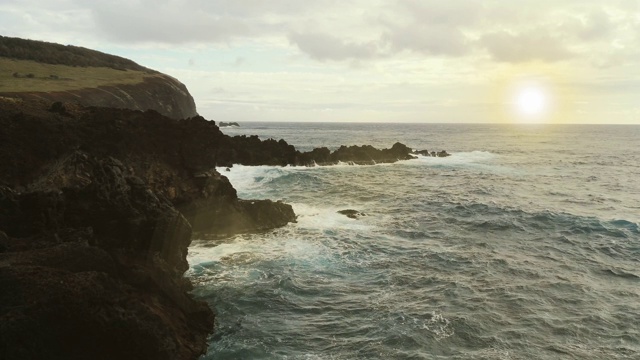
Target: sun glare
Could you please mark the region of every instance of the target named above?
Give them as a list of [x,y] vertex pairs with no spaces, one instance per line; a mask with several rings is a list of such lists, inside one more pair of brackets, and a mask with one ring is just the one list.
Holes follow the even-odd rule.
[[515,85],[512,89],[510,102],[513,114],[520,122],[535,123],[545,122],[548,118],[552,109],[552,100],[550,91],[541,83],[529,81],[524,81]]
[[529,124],[562,123],[571,117],[566,105],[571,103],[569,98],[570,94],[560,86],[567,79],[565,79],[570,70],[547,66],[535,63],[507,67],[496,73],[492,79],[493,91],[489,92],[490,99],[496,106],[495,118],[498,122]]
[[526,87],[519,92],[516,96],[516,103],[517,111],[522,115],[531,117],[532,116],[538,116],[542,114],[545,110],[547,105],[547,100],[546,95],[543,90],[537,87]]

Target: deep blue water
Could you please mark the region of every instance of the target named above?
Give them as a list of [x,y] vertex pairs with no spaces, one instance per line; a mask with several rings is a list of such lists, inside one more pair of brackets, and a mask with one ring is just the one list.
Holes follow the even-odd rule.
[[[217,310],[217,326],[205,359],[639,359],[640,351],[640,126],[548,126],[408,124],[243,123],[241,128],[224,128],[225,134],[255,134],[265,138],[282,138],[302,151],[315,147],[370,144],[383,149],[399,141],[415,149],[446,150],[454,155],[447,158],[426,158],[372,166],[342,165],[310,168],[234,166],[227,174],[242,198],[268,198],[292,203],[299,221],[269,233],[239,236],[221,241],[196,240],[190,249],[190,275],[196,284],[195,294]],[[356,221],[336,213],[343,209],[355,209],[367,214]]]

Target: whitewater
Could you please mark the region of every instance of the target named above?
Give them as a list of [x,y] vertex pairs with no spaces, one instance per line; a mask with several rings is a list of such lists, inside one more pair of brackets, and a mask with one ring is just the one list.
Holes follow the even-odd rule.
[[[323,145],[333,150],[342,145],[369,145],[386,149],[398,141],[416,150],[446,150],[454,155],[446,158],[425,157],[389,164],[367,166],[285,167],[236,165],[219,171],[229,178],[241,198],[282,200],[293,206],[298,222],[270,232],[215,240],[202,235],[189,247],[189,275],[195,284],[194,295],[208,302],[217,314],[215,334],[211,335],[207,359],[639,359],[640,351],[640,126],[578,125],[493,125],[318,123],[241,123],[241,128],[223,128],[228,135],[258,135],[262,138],[283,139],[303,152]],[[365,215],[352,220],[337,211],[354,208]]]

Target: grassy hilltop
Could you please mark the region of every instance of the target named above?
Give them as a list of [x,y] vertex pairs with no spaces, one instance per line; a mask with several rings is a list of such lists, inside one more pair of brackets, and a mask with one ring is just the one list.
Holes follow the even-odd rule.
[[178,119],[197,115],[194,101],[185,86],[176,79],[151,69],[146,68],[128,59],[81,47],[0,36],[0,97],[30,100],[72,102],[87,106],[113,107],[140,110],[153,109],[166,116]]
[[32,92],[36,90],[43,92],[65,91],[104,86],[142,83],[145,77],[157,75],[148,72],[133,70],[118,70],[107,67],[87,67],[47,64],[29,60],[19,60],[0,57],[0,92]]

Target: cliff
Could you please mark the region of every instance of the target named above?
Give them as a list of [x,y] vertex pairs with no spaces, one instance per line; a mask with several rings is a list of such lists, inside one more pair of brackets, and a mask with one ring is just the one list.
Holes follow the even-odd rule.
[[0,96],[25,100],[39,100],[75,103],[86,106],[96,106],[138,110],[154,110],[166,116],[176,119],[192,117],[197,115],[195,103],[185,86],[175,78],[141,66],[130,60],[79,47],[0,36]]
[[92,358],[97,359],[195,359],[206,350],[207,335],[212,331],[214,315],[204,303],[194,300],[188,293],[191,285],[183,275],[187,268],[186,255],[193,229],[224,236],[240,232],[261,231],[296,220],[290,205],[277,202],[240,200],[228,180],[214,169],[221,146],[227,138],[212,121],[197,117],[177,121],[155,112],[89,107],[72,104],[35,102],[0,98],[0,200],[0,301],[0,355],[12,359]]

